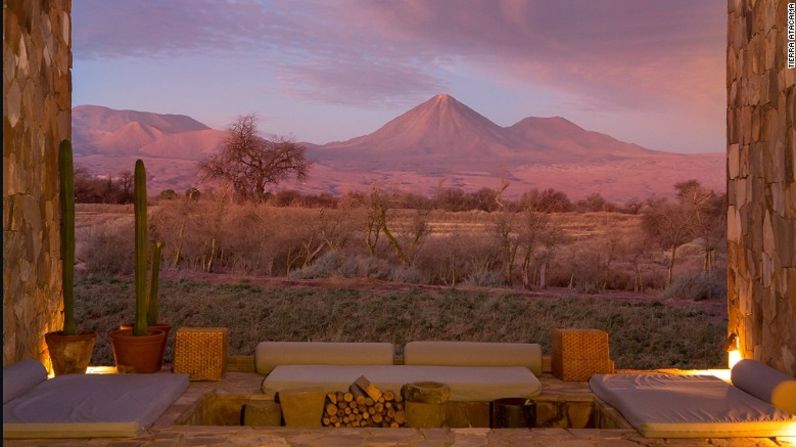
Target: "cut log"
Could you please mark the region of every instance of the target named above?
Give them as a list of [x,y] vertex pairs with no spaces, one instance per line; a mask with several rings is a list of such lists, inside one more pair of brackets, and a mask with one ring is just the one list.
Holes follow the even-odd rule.
[[337,415],[338,411],[338,407],[331,403],[326,405],[326,413],[331,416]]
[[365,405],[369,407],[374,405],[374,400],[371,398],[369,397],[365,399]]
[[404,424],[406,421],[406,416],[404,412],[402,411],[396,411],[394,417],[395,422],[399,424]]
[[377,400],[383,395],[380,389],[369,381],[365,376],[361,376],[352,384],[355,385],[372,399]]
[[401,388],[401,393],[405,400],[420,403],[439,404],[447,402],[450,395],[450,388],[445,384],[434,382],[417,382],[406,384]]
[[393,401],[395,399],[395,395],[393,391],[389,390],[388,390],[383,393],[384,400],[387,402]]
[[347,392],[345,393],[344,394],[344,401],[346,402],[350,402],[352,401],[354,397],[352,393],[351,392]]

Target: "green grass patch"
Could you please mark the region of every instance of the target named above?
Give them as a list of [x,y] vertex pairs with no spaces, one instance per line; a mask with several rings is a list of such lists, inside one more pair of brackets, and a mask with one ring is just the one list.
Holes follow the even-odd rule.
[[[393,291],[319,287],[284,287],[266,288],[247,282],[220,284],[182,279],[161,281],[161,316],[173,326],[218,326],[230,328],[230,354],[251,355],[259,341],[380,341],[401,344],[415,340],[451,340],[541,343],[546,354],[550,352],[550,330],[559,327],[594,328],[606,330],[610,334],[611,352],[618,368],[648,369],[655,368],[701,368],[720,367],[725,363],[722,348],[726,325],[722,316],[707,311],[697,303],[671,306],[655,301],[639,302],[595,296],[533,297],[501,291],[489,292],[418,288]],[[131,279],[88,276],[78,279],[76,286],[77,319],[79,327],[100,333],[92,364],[114,364],[107,334],[114,326],[134,320],[133,285]],[[170,362],[173,338],[165,356]]]

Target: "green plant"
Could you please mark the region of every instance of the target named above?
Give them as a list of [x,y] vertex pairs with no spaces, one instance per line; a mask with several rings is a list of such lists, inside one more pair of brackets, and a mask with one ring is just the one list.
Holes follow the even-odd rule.
[[64,335],[76,335],[76,325],[74,315],[74,271],[75,249],[75,216],[74,193],[74,175],[72,149],[70,140],[64,140],[60,143],[59,152],[60,196],[60,204],[62,217],[61,224],[62,279],[63,289],[64,315],[64,324],[63,331]]
[[147,310],[147,323],[150,325],[154,325],[158,323],[159,315],[159,303],[158,299],[159,275],[161,256],[161,252],[163,245],[163,241],[153,241],[153,247],[151,272],[150,289]]
[[139,159],[135,163],[134,184],[135,243],[134,251],[135,255],[134,275],[135,279],[136,311],[136,317],[133,334],[139,336],[148,335],[147,307],[148,307],[146,287],[148,230],[147,225],[147,208],[146,175],[143,161]]

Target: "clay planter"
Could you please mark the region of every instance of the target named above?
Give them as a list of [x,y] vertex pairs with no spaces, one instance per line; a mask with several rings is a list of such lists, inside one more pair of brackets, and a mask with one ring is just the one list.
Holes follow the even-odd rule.
[[[161,359],[165,353],[165,349],[168,342],[168,337],[171,329],[171,325],[167,323],[159,323],[152,325],[148,325],[149,328],[152,328],[162,330],[165,332],[165,336],[163,342],[161,354]],[[134,324],[123,324],[125,325],[120,325],[119,330],[128,330],[132,331]]]
[[163,358],[163,346],[165,342],[166,333],[161,329],[157,329],[150,327],[146,336],[134,336],[132,329],[125,329],[113,330],[109,332],[115,361],[118,372],[123,373],[153,373],[161,370]]
[[48,347],[53,369],[55,375],[72,374],[84,374],[86,371],[92,356],[96,337],[96,333],[92,332],[85,332],[75,335],[64,335],[62,331],[58,331],[45,334],[45,340]]

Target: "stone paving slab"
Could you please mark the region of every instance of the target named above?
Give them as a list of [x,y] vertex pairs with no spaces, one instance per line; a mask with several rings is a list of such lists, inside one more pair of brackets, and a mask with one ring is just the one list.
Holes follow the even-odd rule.
[[[772,447],[781,446],[796,447],[796,438],[784,439],[646,439],[633,429],[571,429],[555,428],[494,430],[483,428],[457,429],[440,428],[436,429],[391,429],[369,428],[309,429],[282,427],[265,427],[174,425],[175,420],[207,394],[260,396],[261,375],[248,372],[228,372],[221,382],[192,382],[184,395],[167,410],[148,432],[134,439],[36,440],[22,440],[4,441],[3,445],[13,447],[49,446],[68,447],[86,446],[93,447],[165,447],[228,446],[321,447],[517,447],[521,446],[536,447],[560,446],[565,447],[635,447],[642,446],[665,447],[669,446],[684,447]],[[543,375],[540,379],[543,384],[542,400],[565,400],[588,401],[594,398],[585,382],[563,382],[549,375]]]
[[565,447],[636,447],[643,446],[666,447],[759,447],[796,446],[796,438],[766,439],[762,438],[738,439],[646,439],[633,430],[569,429],[554,428],[536,429],[409,429],[321,429],[263,428],[211,426],[172,426],[146,434],[134,439],[52,440],[25,440],[5,441],[4,445],[14,447],[51,446],[66,447],[86,446],[109,447],[187,447],[210,446],[339,447],[517,447],[521,446],[538,447],[558,446]]

